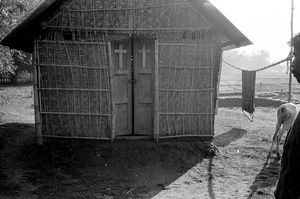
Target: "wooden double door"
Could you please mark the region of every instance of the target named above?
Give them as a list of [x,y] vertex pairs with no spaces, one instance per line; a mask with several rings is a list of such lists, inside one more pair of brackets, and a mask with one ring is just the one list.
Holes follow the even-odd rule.
[[111,56],[112,54],[113,75],[112,79],[113,89],[113,102],[115,106],[115,126],[116,136],[125,135],[153,135],[154,103],[154,77],[155,55],[155,39],[137,38],[131,38],[126,40],[114,41],[112,43],[112,48]]

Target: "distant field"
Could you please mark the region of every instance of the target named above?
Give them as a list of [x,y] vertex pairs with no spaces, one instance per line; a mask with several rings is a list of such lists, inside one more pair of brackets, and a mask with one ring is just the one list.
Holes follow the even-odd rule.
[[[288,91],[288,87],[289,81],[287,78],[257,78],[256,81],[256,92],[274,92],[272,91],[279,92],[286,92]],[[221,79],[220,86],[220,92],[237,92],[242,91],[242,80],[240,79],[235,79],[231,80],[225,79]],[[292,82],[292,92],[300,92],[300,84],[298,84],[294,79]]]
[[[289,82],[288,78],[257,78],[256,81],[256,85],[255,90],[256,98],[262,98],[278,100],[287,101],[288,99],[288,94],[289,88],[288,84]],[[221,79],[219,90],[220,92],[220,97],[227,97],[228,99],[229,95],[231,98],[236,97],[240,98],[241,97],[242,87],[242,80],[240,79],[232,79],[226,78],[228,79]],[[300,103],[300,84],[297,83],[293,77],[292,86],[292,102],[296,103]]]

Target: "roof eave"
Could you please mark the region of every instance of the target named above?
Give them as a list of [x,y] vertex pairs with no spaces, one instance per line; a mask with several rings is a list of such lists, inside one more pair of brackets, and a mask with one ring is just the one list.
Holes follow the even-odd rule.
[[211,21],[216,28],[217,29],[222,32],[222,34],[226,37],[228,41],[223,43],[223,49],[230,49],[237,48],[248,45],[251,45],[252,43],[244,34],[225,17],[216,7],[207,0],[187,0],[192,6],[195,9],[200,13],[205,16],[210,21]]

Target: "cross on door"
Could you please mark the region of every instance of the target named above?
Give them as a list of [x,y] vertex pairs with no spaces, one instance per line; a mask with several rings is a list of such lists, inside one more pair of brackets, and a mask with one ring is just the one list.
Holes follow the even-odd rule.
[[126,54],[127,52],[127,50],[125,49],[123,49],[123,45],[121,44],[119,44],[119,49],[115,49],[115,53],[118,54],[119,54],[119,69],[122,69],[123,67],[123,54]]
[[152,52],[148,49],[146,49],[146,45],[144,43],[143,46],[141,50],[137,50],[139,51],[137,52],[142,54],[142,68],[146,68],[146,57],[147,53],[148,53]]

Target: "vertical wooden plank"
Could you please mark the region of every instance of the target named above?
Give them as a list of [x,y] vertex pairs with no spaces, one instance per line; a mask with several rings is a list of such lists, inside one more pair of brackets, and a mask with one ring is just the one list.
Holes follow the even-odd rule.
[[159,104],[159,81],[158,76],[159,72],[158,67],[159,62],[158,57],[158,40],[155,40],[155,61],[154,78],[154,140],[158,142],[159,140],[159,112],[158,108]]
[[39,63],[37,63],[36,59],[38,55],[37,56],[38,49],[38,45],[35,37],[34,42],[33,64],[34,68],[34,82],[33,86],[34,94],[34,107],[35,121],[35,125],[37,136],[37,143],[38,145],[42,145],[43,144],[42,135],[42,129],[41,125],[40,111],[38,95],[38,86],[39,88],[38,81],[39,77],[38,76],[38,72],[37,68]]
[[110,72],[110,87],[111,105],[111,124],[111,139],[112,143],[114,141],[116,132],[115,131],[115,121],[116,117],[115,110],[115,101],[113,93],[114,92],[113,81],[112,83],[113,77],[113,71],[112,54],[111,44],[109,41],[107,44],[108,53],[107,51],[108,57],[109,66]]

